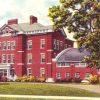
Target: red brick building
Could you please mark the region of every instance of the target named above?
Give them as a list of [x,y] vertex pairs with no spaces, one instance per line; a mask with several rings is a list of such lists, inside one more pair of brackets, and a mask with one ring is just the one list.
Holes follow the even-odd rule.
[[56,57],[56,55],[62,51],[64,49],[68,47],[72,47],[73,45],[73,41],[69,40],[63,30],[55,30],[53,29],[49,26],[45,26],[38,23],[38,19],[36,17],[32,16],[30,16],[30,22],[28,23],[18,23],[18,20],[16,19],[8,20],[8,23],[2,26],[0,30],[0,76],[6,76],[7,78],[11,78],[15,75],[19,76],[26,75],[33,75],[37,77],[44,77],[49,78],[47,77],[52,77],[52,70],[53,68],[52,63],[52,59]]
[[53,60],[53,65],[52,76],[54,79],[55,80],[59,80],[66,81],[70,79],[74,79],[81,78],[82,80],[86,79],[89,75],[90,74],[99,75],[100,73],[100,67],[99,69],[95,67],[93,68],[90,67],[90,65],[89,67],[87,63],[82,62],[83,57],[85,56],[89,56],[90,54],[89,52],[85,50],[81,51],[79,49],[75,48],[68,48],[64,50],[57,55]]

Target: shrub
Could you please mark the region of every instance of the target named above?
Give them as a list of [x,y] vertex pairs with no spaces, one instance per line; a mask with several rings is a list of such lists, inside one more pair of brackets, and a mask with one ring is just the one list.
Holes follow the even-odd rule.
[[36,81],[39,82],[45,82],[45,78],[43,77],[39,77],[41,78],[37,78]]
[[18,82],[21,82],[21,77],[17,77],[18,78],[14,81]]
[[89,83],[94,84],[100,83],[99,82],[99,76],[97,75],[90,74],[88,78]]
[[3,76],[3,78],[2,76],[0,81],[3,82],[7,82],[8,81],[7,77]]

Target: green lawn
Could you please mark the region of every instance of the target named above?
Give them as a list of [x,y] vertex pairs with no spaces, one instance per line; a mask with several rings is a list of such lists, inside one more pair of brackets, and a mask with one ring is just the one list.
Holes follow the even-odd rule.
[[[58,99],[30,99],[18,98],[2,98],[4,97],[0,98],[0,100],[58,100]],[[62,100],[60,98],[59,100]]]
[[88,91],[80,89],[67,87],[60,86],[56,86],[48,84],[43,84],[39,83],[41,84],[37,84],[21,83],[0,83],[0,94],[14,94],[18,95],[16,94],[23,95],[42,95],[49,96],[47,95],[52,96],[76,96],[91,97],[100,97],[100,94],[95,93]]

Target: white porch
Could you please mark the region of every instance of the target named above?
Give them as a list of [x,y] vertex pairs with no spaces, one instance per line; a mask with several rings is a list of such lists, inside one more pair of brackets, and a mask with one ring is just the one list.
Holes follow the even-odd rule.
[[4,76],[8,78],[9,79],[10,78],[10,74],[11,66],[10,64],[0,64],[0,76],[3,77],[1,76],[5,77]]

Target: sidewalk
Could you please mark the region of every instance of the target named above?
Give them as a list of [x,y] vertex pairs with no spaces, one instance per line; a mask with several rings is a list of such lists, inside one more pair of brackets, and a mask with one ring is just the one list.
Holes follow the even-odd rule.
[[69,99],[74,100],[100,100],[100,98],[94,97],[77,97],[63,96],[42,96],[36,95],[38,96],[32,95],[10,95],[0,94],[0,97],[15,98],[29,98],[33,99],[31,98],[36,99],[49,99],[47,98],[51,99],[55,100],[53,99],[62,100],[71,100]]

